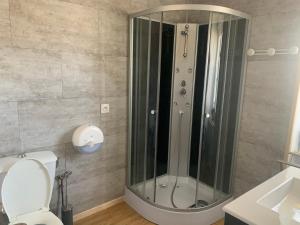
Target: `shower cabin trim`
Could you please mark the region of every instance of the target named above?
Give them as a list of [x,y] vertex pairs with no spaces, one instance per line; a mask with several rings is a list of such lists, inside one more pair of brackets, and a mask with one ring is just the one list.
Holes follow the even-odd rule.
[[[225,7],[219,6],[210,5],[190,4],[180,4],[176,5],[172,5],[162,6],[146,10],[136,13],[130,15],[129,32],[129,37],[130,45],[129,52],[130,54],[128,66],[129,76],[129,107],[128,130],[128,164],[127,173],[126,192],[131,192],[143,201],[159,209],[166,210],[172,212],[199,212],[210,209],[217,206],[217,205],[228,201],[232,197],[231,195],[206,207],[200,208],[176,209],[163,206],[156,204],[152,202],[148,199],[142,196],[134,190],[130,188],[130,181],[131,167],[130,163],[131,161],[131,157],[132,125],[132,111],[133,81],[133,23],[134,18],[144,16],[146,17],[151,15],[150,14],[167,12],[170,11],[182,11],[187,10],[202,11],[206,11],[222,13],[240,17],[248,20],[245,28],[246,32],[243,53],[240,86],[240,92],[238,98],[238,107],[237,112],[236,127],[234,137],[234,146],[232,168],[231,172],[231,176],[235,175],[234,174],[235,162],[235,158],[238,138],[239,132],[242,108],[242,97],[244,94],[244,87],[245,77],[247,62],[245,53],[248,45],[249,45],[249,39],[251,24],[251,16],[245,13]],[[230,191],[232,188],[232,178],[230,184]]]
[[161,6],[149,9],[135,13],[129,15],[130,19],[137,17],[143,16],[156,13],[170,11],[183,11],[188,10],[199,11],[203,11],[216,12],[233,15],[239,17],[247,19],[248,19],[250,22],[252,17],[250,15],[243,12],[226,7],[213,5],[205,4],[178,4],[174,5],[169,5]]

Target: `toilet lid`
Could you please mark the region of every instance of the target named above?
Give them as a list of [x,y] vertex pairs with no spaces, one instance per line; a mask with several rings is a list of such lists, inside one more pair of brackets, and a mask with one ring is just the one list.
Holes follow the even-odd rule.
[[42,163],[36,160],[32,159],[24,159],[15,163],[8,171],[4,179],[1,192],[2,194],[2,201],[4,209],[8,217],[11,221],[19,216],[29,213],[37,211],[43,209],[48,209],[50,201],[51,193],[51,188],[50,177],[47,170]]

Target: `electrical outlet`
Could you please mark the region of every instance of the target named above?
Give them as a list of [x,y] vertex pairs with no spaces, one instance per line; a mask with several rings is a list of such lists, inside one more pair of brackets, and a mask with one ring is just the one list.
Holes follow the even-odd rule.
[[109,113],[109,104],[101,104],[101,112],[102,114]]

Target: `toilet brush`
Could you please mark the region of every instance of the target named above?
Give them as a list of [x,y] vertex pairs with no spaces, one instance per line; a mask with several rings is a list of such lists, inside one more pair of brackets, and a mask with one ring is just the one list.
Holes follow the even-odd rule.
[[[65,201],[64,199],[64,195],[62,190],[62,207],[61,211],[62,217],[62,221],[64,225],[73,225],[73,209],[71,205],[69,205],[68,200],[68,181],[67,183],[68,177],[73,173],[70,171],[66,171],[64,174],[63,179],[65,179],[65,188],[66,186],[65,193]],[[62,187],[63,185],[63,180],[62,182]],[[63,191],[63,186],[62,189]]]

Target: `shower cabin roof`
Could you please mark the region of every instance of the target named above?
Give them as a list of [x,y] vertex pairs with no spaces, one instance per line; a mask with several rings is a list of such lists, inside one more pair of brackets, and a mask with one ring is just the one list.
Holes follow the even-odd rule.
[[147,15],[161,12],[174,11],[183,11],[187,10],[196,11],[206,11],[223,13],[236,16],[242,18],[244,18],[250,20],[251,16],[248,14],[240,11],[225,7],[221,6],[214,5],[200,4],[177,4],[175,5],[166,5],[157,7],[134,13],[129,16],[132,18],[141,16],[145,16]]

